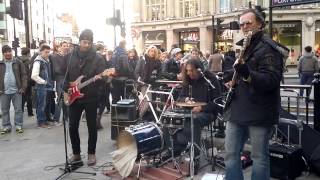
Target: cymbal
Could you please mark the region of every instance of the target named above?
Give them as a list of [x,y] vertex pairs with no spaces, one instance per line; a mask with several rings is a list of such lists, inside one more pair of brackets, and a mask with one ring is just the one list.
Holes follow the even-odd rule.
[[205,102],[197,102],[191,101],[189,102],[176,102],[176,105],[182,107],[194,107],[207,105],[207,103]]

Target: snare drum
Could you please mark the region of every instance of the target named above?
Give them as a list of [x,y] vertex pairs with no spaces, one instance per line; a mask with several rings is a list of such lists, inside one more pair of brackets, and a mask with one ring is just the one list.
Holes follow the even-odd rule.
[[190,111],[183,109],[170,109],[172,110],[168,110],[163,113],[161,118],[161,122],[164,127],[173,128],[183,128],[185,123],[186,119],[190,119],[191,116]]
[[151,122],[147,122],[145,123],[140,124],[133,126],[131,126],[122,131],[118,137],[118,149],[129,145],[133,143],[135,143],[137,148],[137,156],[142,155],[150,155],[158,153],[162,149],[164,145],[163,134],[160,128],[155,123]]

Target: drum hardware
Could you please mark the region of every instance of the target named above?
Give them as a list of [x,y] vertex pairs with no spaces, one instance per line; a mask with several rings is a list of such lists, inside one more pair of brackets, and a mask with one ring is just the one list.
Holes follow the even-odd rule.
[[171,157],[170,158],[166,160],[162,163],[159,165],[161,166],[171,161],[172,162],[172,166],[177,169],[180,174],[182,175],[182,172],[178,162],[177,161],[175,156],[174,155],[174,150],[173,139],[173,135],[180,129],[174,128],[168,128],[169,133],[170,137],[171,148],[170,149],[171,153]]
[[[131,172],[134,166],[128,166],[124,165],[134,163],[135,161],[139,159],[139,165],[138,178],[141,164],[143,160],[148,160],[148,158],[157,155],[163,149],[164,143],[163,134],[161,130],[158,125],[152,122],[147,123],[141,123],[137,125],[127,127],[119,134],[117,142],[117,150],[113,152],[113,160],[116,169],[120,172],[120,171],[127,172]],[[117,163],[121,161],[126,163],[123,165],[122,163]],[[126,173],[119,173],[122,174],[128,174]]]
[[[196,102],[191,99],[193,98],[189,98],[192,101],[182,102],[177,102],[176,105],[182,107],[190,109],[191,131],[191,135],[190,152],[190,178],[193,179],[194,175],[194,146],[196,145],[197,149],[198,147],[200,151],[201,150],[199,146],[197,146],[194,142],[194,127],[193,116],[192,109],[193,107],[202,106],[206,105],[208,103],[202,102]],[[190,97],[191,97],[192,93],[192,90],[189,85],[189,93]]]
[[[175,89],[175,86],[170,88],[170,90],[169,92],[156,90],[151,90],[151,84],[147,84],[143,82],[138,79],[138,83],[140,83],[144,85],[147,85],[147,88],[145,93],[142,98],[142,99],[139,104],[139,107],[144,106],[144,103],[148,103],[148,107],[149,106],[154,117],[156,121],[156,123],[160,124],[160,120],[164,111],[167,109],[168,105],[170,105],[172,109],[173,107],[174,102],[173,93]],[[161,109],[160,117],[158,117],[154,108],[152,104],[153,101],[150,98],[149,94],[153,94],[151,93],[157,94],[168,95],[168,97],[162,110]],[[141,117],[143,116],[145,112],[141,112],[143,113],[140,113]],[[143,111],[145,111],[148,109],[144,108]]]

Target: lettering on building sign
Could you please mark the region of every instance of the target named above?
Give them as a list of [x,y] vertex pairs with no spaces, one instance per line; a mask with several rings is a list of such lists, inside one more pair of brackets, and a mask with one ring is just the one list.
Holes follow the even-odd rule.
[[221,36],[222,39],[224,40],[233,39],[233,34],[232,30],[226,29],[228,30],[224,30]]
[[279,28],[292,28],[298,26],[295,24],[275,24],[272,26]]
[[317,0],[273,0],[272,3],[273,6],[286,6],[295,5],[304,4],[316,2],[320,2]]

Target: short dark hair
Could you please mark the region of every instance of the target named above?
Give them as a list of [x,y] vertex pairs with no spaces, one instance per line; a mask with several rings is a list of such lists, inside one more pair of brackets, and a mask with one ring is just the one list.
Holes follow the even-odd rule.
[[45,40],[41,40],[40,42],[39,40],[39,47],[40,49],[42,45],[46,44],[46,41]]
[[70,44],[66,41],[62,41],[62,43],[61,41],[59,45],[61,46],[66,43],[66,44]]
[[50,46],[49,46],[45,44],[43,44],[40,48],[40,52],[44,50],[50,50],[51,49]]
[[12,50],[12,48],[8,45],[4,45],[2,48],[2,52],[3,54],[7,52],[11,52]]
[[265,22],[265,18],[266,16],[264,12],[256,9],[249,9],[245,10],[245,11],[241,13],[240,17],[248,13],[253,13],[255,16],[257,22],[258,22],[262,25],[261,28],[264,28],[266,24]]
[[21,49],[21,53],[22,55],[26,55],[30,54],[30,49],[26,47],[25,47]]
[[304,48],[306,52],[310,53],[312,51],[312,47],[311,46],[307,46]]

